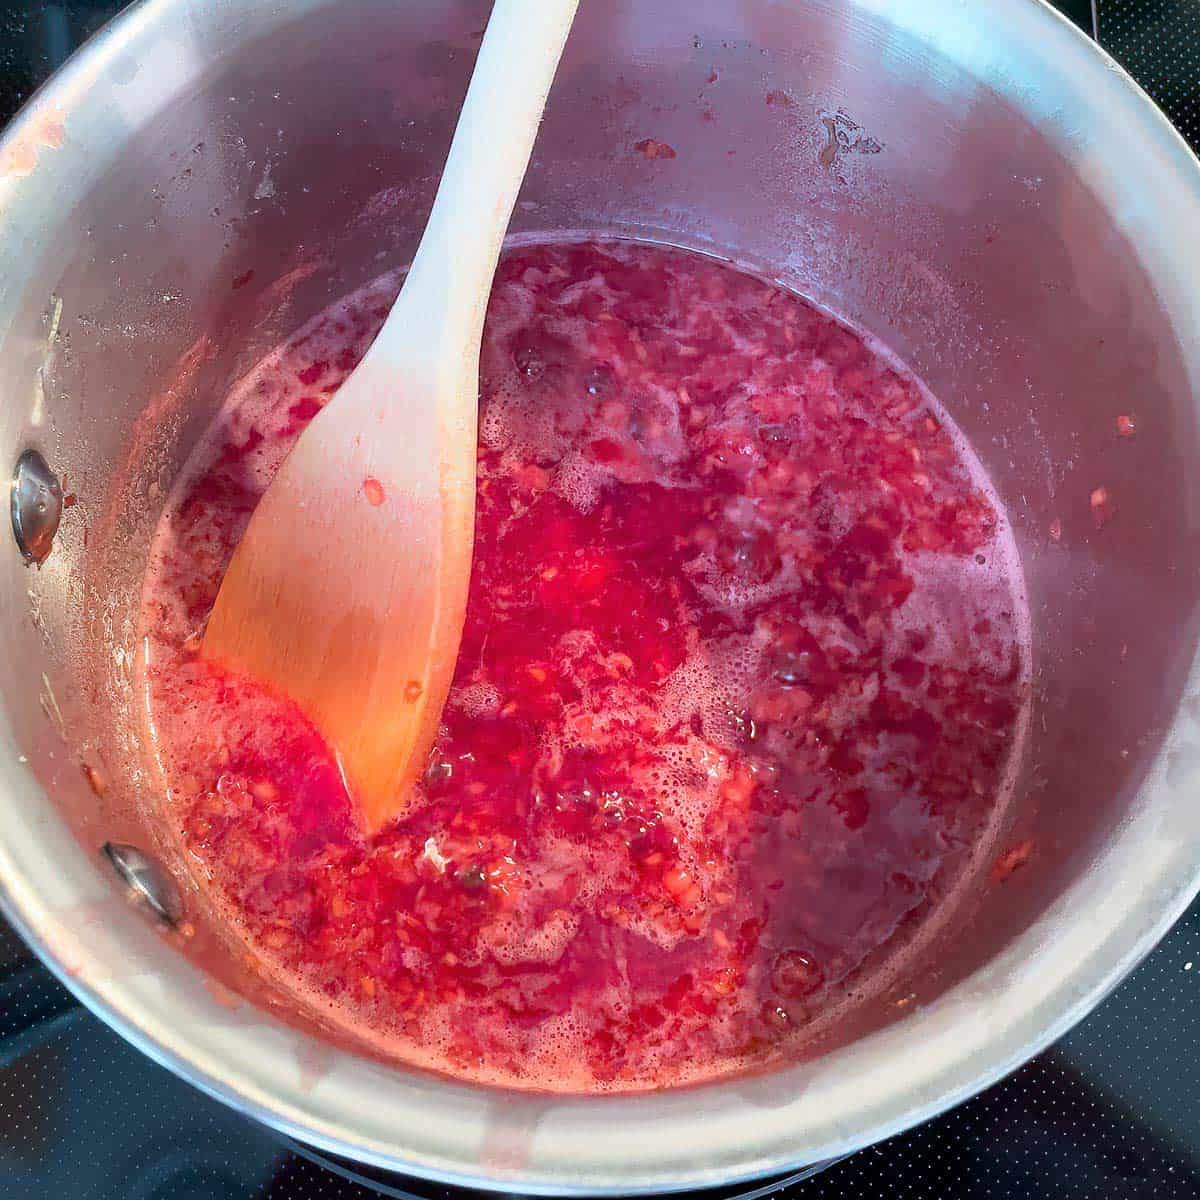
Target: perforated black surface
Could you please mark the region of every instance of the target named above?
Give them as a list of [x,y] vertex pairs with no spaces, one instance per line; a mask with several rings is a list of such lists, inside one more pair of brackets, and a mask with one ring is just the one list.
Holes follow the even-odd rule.
[[[1048,1052],[981,1096],[919,1129],[869,1149],[785,1190],[786,1200],[901,1198],[940,1200],[1060,1197],[1111,1200],[1200,1196],[1200,914],[1197,903],[1135,974],[1093,1015]],[[191,1089],[129,1047],[72,1000],[0,922],[0,1200],[370,1200],[378,1194],[295,1153],[272,1135]],[[1136,75],[1192,142],[1200,141],[1200,0],[1096,0],[1061,0],[1060,7],[1090,33],[1096,16],[1102,41]],[[78,0],[56,4],[0,0],[0,120],[6,119],[29,91],[117,6]],[[434,1188],[420,1193],[431,1200],[451,1200],[450,1192]]]
[[1097,11],[1100,40],[1127,68],[1171,118],[1174,124],[1193,145],[1200,143],[1200,2],[1196,0],[1098,0]]

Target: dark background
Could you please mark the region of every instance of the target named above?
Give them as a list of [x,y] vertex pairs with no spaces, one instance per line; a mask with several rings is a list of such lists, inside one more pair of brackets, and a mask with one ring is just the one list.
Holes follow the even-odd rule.
[[[1144,964],[1094,1014],[1043,1055],[982,1095],[924,1126],[837,1163],[807,1181],[774,1190],[788,1200],[893,1197],[920,1200],[1082,1198],[1105,1200],[1200,1197],[1200,905],[1198,901]],[[372,1200],[378,1193],[310,1160],[267,1131],[203,1096],[136,1052],[73,1001],[0,921],[0,1200]],[[1129,68],[1194,145],[1200,141],[1200,0],[1059,0],[1058,6]],[[0,124],[7,120],[40,82],[121,5],[90,0],[0,0]],[[425,1186],[421,1195],[449,1200],[449,1191]]]

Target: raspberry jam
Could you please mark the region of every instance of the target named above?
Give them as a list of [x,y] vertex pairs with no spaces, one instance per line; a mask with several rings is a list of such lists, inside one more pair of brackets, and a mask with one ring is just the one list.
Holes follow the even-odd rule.
[[231,394],[171,496],[153,546],[142,606],[148,697],[172,827],[205,890],[268,972],[386,1054],[466,1078],[554,1090],[632,1090],[708,1078],[794,1054],[857,993],[888,952],[910,944],[978,856],[1005,801],[1025,715],[1029,650],[1019,567],[1007,522],[969,449],[922,387],[852,332],[791,293],[717,261],[679,250],[613,241],[528,244],[508,250],[498,272],[484,335],[475,559],[466,627],[452,692],[414,812],[364,839],[329,749],[297,710],[251,682],[201,663],[194,652],[229,556],[281,457],[365,351],[398,284],[386,278],[328,310],[258,366]]

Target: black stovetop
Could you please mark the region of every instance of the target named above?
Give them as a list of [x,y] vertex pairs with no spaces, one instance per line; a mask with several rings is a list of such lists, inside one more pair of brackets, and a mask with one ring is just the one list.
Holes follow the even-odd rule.
[[[771,1189],[789,1199],[896,1197],[918,1200],[1066,1197],[1106,1200],[1200,1197],[1200,908],[1198,901],[1140,968],[1089,1018],[1043,1055],[982,1095],[922,1127],[850,1157],[803,1182]],[[263,1128],[197,1092],[135,1051],[74,1001],[0,921],[0,1200],[372,1200],[379,1192],[316,1163]],[[1200,144],[1200,0],[1056,0],[1061,8],[1102,43],[1134,73],[1193,144]],[[0,5],[0,123],[89,34],[121,6],[99,0],[1,0]],[[451,1200],[448,1189],[425,1189],[434,1200]]]

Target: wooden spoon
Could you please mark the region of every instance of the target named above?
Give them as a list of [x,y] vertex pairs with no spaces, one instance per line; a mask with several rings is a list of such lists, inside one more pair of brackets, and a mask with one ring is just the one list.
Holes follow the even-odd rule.
[[578,0],[495,0],[428,224],[400,295],[364,359],[300,437],[257,507],[227,570],[203,639],[204,656],[236,666],[294,700],[330,743],[369,832],[402,814],[433,741],[454,669],[464,618],[472,554],[479,354],[484,317],[499,252]]

